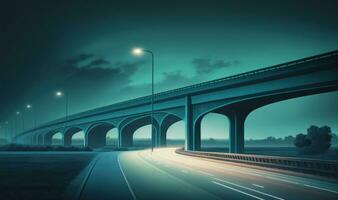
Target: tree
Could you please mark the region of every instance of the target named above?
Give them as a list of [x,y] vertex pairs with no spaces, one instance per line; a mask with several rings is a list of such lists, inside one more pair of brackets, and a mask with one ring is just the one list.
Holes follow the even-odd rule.
[[328,151],[331,145],[331,141],[332,137],[331,128],[327,126],[320,127],[314,126],[312,125],[307,131],[307,135],[303,134],[298,134],[295,139],[294,141],[294,145],[296,146],[300,153],[309,154],[313,154],[324,153]]
[[286,143],[290,143],[290,144],[294,142],[295,138],[296,137],[290,136],[286,136],[284,139],[284,140]]

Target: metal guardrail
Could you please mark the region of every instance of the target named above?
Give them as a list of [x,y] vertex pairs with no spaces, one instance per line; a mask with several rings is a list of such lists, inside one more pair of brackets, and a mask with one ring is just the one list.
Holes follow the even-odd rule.
[[198,152],[186,151],[182,149],[177,149],[176,153],[184,155],[206,158],[214,159],[218,160],[235,162],[248,164],[260,166],[284,169],[305,173],[323,176],[334,178],[338,178],[338,161],[332,161],[312,159],[306,159],[289,157],[269,156],[262,155],[240,154],[227,153],[205,152]]
[[[179,94],[185,91],[189,91],[193,89],[196,89],[217,84],[245,77],[247,77],[272,71],[292,67],[298,64],[319,60],[321,59],[338,55],[338,50],[330,52],[300,59],[289,62],[276,65],[268,67],[258,69],[235,75],[213,80],[200,83],[179,88],[158,93],[155,94],[155,100],[170,94]],[[69,120],[75,120],[82,117],[83,115],[98,114],[102,113],[106,110],[112,110],[124,105],[126,106],[130,106],[130,104],[134,104],[137,102],[145,102],[150,101],[151,95],[136,98],[116,103],[106,106],[78,113],[68,117]],[[50,122],[36,128],[39,129],[52,125],[64,123],[64,117]],[[19,135],[20,136],[35,129],[26,131]]]

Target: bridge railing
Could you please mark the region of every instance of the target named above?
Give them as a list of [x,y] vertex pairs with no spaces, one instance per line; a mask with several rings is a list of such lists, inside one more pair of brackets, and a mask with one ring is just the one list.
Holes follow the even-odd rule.
[[308,159],[288,157],[272,156],[259,155],[243,154],[223,153],[211,152],[205,152],[197,151],[199,152],[186,151],[182,149],[177,149],[175,152],[180,154],[199,157],[227,161],[249,164],[259,166],[277,168],[306,173],[323,176],[338,178],[338,162],[336,161],[321,160],[313,159]]
[[[338,55],[338,50],[326,53],[297,60],[289,62],[268,67],[258,69],[239,74],[222,78],[191,85],[179,88],[158,93],[155,94],[155,100],[173,94],[177,95],[186,92],[188,93],[194,89],[211,86],[220,83],[241,78],[259,74],[280,69],[287,68],[294,66],[298,64],[309,62],[329,57],[333,56]],[[113,107],[128,106],[131,104],[138,102],[150,102],[151,95],[146,95],[148,96],[144,96],[125,101],[116,103],[114,104],[97,109],[97,111],[102,110],[112,109]],[[83,114],[87,112],[85,112],[78,114]]]
[[271,66],[254,70],[239,74],[222,78],[204,82],[196,84],[167,91],[156,94],[158,96],[164,95],[170,93],[176,93],[180,91],[187,90],[204,86],[213,85],[213,84],[226,81],[240,78],[255,75],[260,73],[264,73],[270,71],[286,68],[299,64],[303,63],[317,60],[333,56],[338,55],[338,50],[337,50],[335,51],[334,51],[318,55],[304,58],[289,62]]

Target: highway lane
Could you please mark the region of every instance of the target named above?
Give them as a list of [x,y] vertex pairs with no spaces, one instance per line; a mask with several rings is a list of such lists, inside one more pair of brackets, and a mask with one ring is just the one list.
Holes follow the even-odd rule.
[[[82,199],[93,199],[87,198],[88,194],[96,194],[108,188],[109,192],[102,192],[111,199],[206,199],[255,199],[264,200],[272,199],[276,200],[297,199],[338,199],[338,186],[336,183],[290,175],[255,168],[245,165],[240,165],[229,162],[216,161],[176,154],[174,148],[165,148],[161,149],[155,149],[154,153],[149,150],[135,151],[116,153],[104,153],[93,169],[93,171],[88,180],[92,180],[92,185],[87,184],[82,195]],[[105,181],[99,187],[100,190],[95,189],[98,178]],[[120,187],[124,189],[112,189]]]
[[86,200],[110,200],[113,196],[115,200],[116,199],[135,199],[133,194],[130,189],[125,177],[122,169],[118,160],[119,152],[111,152],[107,153],[102,153],[91,163],[92,167],[89,168],[87,174],[84,178],[82,182],[80,192],[77,199]]

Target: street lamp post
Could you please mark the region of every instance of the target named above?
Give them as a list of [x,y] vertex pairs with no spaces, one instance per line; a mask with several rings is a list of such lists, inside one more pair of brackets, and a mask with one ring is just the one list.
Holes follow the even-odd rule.
[[64,132],[63,135],[65,134],[66,126],[67,126],[68,116],[68,105],[69,99],[68,92],[57,91],[55,94],[58,98],[59,97],[65,96],[65,121],[63,131]]
[[17,135],[19,130],[18,129],[18,116],[20,115],[20,111],[18,111],[16,112],[15,121],[15,126],[14,135],[16,136]]
[[36,107],[37,106],[33,107],[34,105],[34,103],[32,107],[32,104],[27,104],[26,107],[28,110],[32,110],[33,114],[33,118],[34,122],[33,121],[34,127],[35,129],[37,125],[37,118],[36,111]]
[[144,52],[149,53],[151,56],[151,63],[152,61],[151,68],[151,150],[153,153],[154,145],[154,124],[153,120],[154,116],[154,54],[151,50],[139,48],[134,48],[133,50],[133,54],[139,56],[143,55]]
[[21,115],[22,121],[22,132],[24,132],[25,128],[25,123],[24,114],[24,110]]
[[9,122],[7,121],[5,121],[5,134],[7,138],[8,140],[9,138]]

